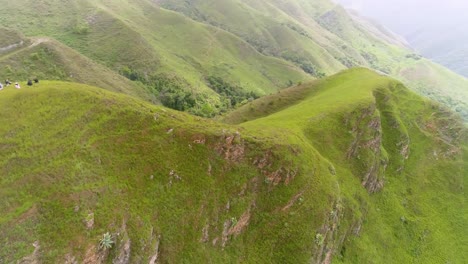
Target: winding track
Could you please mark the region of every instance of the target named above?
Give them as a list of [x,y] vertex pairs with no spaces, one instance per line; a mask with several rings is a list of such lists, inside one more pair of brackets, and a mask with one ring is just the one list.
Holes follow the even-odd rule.
[[49,40],[49,39],[44,37],[41,37],[37,38],[31,38],[30,40],[32,41],[30,45],[25,47],[23,47],[12,52],[6,54],[2,56],[0,56],[0,61],[7,59],[12,56],[22,52],[23,51],[31,49],[42,43],[50,41]]

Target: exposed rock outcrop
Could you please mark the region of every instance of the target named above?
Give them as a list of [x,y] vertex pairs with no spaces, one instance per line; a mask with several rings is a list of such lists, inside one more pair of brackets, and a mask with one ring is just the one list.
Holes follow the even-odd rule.
[[119,233],[118,232],[118,237],[120,237],[120,240],[116,241],[117,253],[113,261],[114,264],[126,264],[130,263],[131,249],[131,241],[127,232],[127,228],[126,221],[125,219],[122,224],[122,226]]
[[236,163],[240,162],[243,160],[245,153],[245,144],[239,132],[232,134],[225,134],[215,146],[215,150],[226,160]]
[[123,243],[121,243],[121,245],[118,250],[119,252],[117,256],[113,261],[113,264],[126,264],[130,263],[131,249],[131,243],[130,239],[125,239]]
[[19,261],[18,260],[18,264],[38,264],[42,263],[39,258],[40,248],[39,241],[37,241],[32,244],[34,248],[34,250],[32,254],[28,256],[25,257]]
[[329,214],[321,228],[317,232],[315,239],[315,243],[314,252],[313,256],[316,256],[312,259],[312,263],[317,264],[330,264],[333,256],[341,247],[343,243],[345,236],[340,236],[339,228],[341,219],[343,218],[344,212],[343,207],[340,201],[337,201],[333,207],[333,210]]
[[149,261],[149,264],[154,264],[158,263],[159,258],[160,248],[161,237],[160,234],[157,238],[157,239],[154,251],[155,252],[154,255],[152,255]]
[[272,186],[276,186],[281,183],[288,185],[297,175],[299,170],[291,164],[287,165],[275,166],[279,158],[275,157],[273,152],[271,150],[267,150],[263,155],[258,157],[253,160],[253,165],[257,167],[264,176],[267,182],[272,184]]
[[371,105],[370,107],[352,112],[346,119],[348,126],[350,126],[354,140],[349,147],[347,153],[347,159],[352,161],[364,173],[361,177],[361,182],[368,192],[373,193],[378,191],[383,188],[385,171],[388,163],[388,159],[384,153],[384,149],[382,143],[382,131],[380,114],[375,105]]

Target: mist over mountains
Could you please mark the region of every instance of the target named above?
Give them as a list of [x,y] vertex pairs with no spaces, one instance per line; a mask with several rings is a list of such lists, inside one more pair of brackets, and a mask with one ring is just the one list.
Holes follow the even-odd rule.
[[468,11],[468,1],[451,0],[440,3],[440,1],[426,1],[420,0],[408,1],[398,0],[394,1],[374,0],[335,0],[344,6],[357,11],[363,15],[376,20],[395,32],[405,37],[408,42],[425,56],[434,60],[465,76],[468,76],[468,30],[465,28],[468,23],[468,18],[466,15]]

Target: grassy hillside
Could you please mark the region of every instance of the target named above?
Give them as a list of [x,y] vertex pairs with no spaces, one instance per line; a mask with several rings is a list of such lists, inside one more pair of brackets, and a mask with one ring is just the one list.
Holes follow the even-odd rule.
[[[468,80],[441,66],[425,59],[421,59],[407,64],[407,67],[402,67],[399,72],[400,76],[409,83],[412,83],[413,88],[418,92],[434,100],[436,100],[447,106],[449,106],[463,117],[466,122],[468,115]],[[421,80],[420,76],[428,76],[425,80]]]
[[[347,263],[379,262],[398,263],[464,262],[463,248],[467,234],[463,186],[467,150],[465,130],[459,121],[439,106],[410,92],[399,83],[364,69],[354,69],[312,84],[281,91],[273,101],[286,98],[295,104],[284,104],[271,114],[237,126],[226,125],[149,104],[133,98],[78,84],[43,81],[40,87],[0,90],[0,122],[4,125],[0,127],[0,211],[4,212],[0,217],[0,260],[7,263],[19,260],[41,261],[45,263],[67,262],[118,263],[157,261],[161,263],[202,262],[225,263],[327,263],[331,261]],[[99,241],[107,231],[111,235],[112,249],[98,249]]]
[[[255,139],[256,133],[215,123],[144,103],[136,100],[89,87],[57,82],[42,82],[40,88],[1,91],[1,122],[11,124],[0,128],[2,137],[1,158],[1,208],[0,229],[3,247],[0,251],[0,258],[6,262],[17,260],[34,252],[31,243],[38,241],[40,248],[33,257],[45,262],[60,262],[73,257],[80,261],[91,259],[95,261],[102,255],[106,255],[107,260],[118,259],[121,253],[131,255],[131,261],[146,260],[159,253],[159,262],[232,262],[243,259],[253,262],[263,262],[269,259],[289,259],[292,252],[299,253],[297,260],[304,260],[310,256],[316,229],[321,225],[321,218],[304,212],[312,211],[318,213],[327,211],[335,196],[335,188],[324,161],[311,149],[282,143],[279,138]],[[106,232],[110,232],[117,243],[111,251],[97,250],[99,239]],[[295,197],[299,192],[301,197],[300,207],[289,213]],[[286,248],[279,242],[295,237]],[[316,205],[316,199],[329,202]],[[288,222],[291,227],[284,230]]]
[[[37,78],[41,80],[45,79],[52,80],[72,81],[101,87],[111,91],[124,93],[130,95],[146,100],[156,102],[155,98],[150,93],[143,85],[133,82],[111,70],[87,58],[68,47],[54,40],[42,37],[29,39],[23,37],[18,41],[25,43],[17,48],[6,51],[0,56],[0,75],[1,81],[8,79],[25,83],[29,79]],[[9,39],[7,31],[0,31],[1,35],[0,39],[4,40]]]
[[13,52],[18,49],[29,44],[27,40],[19,32],[1,27],[0,28],[0,32],[2,36],[0,39],[0,55],[1,57],[5,56],[5,54],[12,52]]
[[318,92],[320,85],[324,80],[319,80],[291,87],[277,92],[277,93],[262,97],[246,104],[218,118],[221,122],[229,124],[239,124],[256,119],[267,116],[285,109],[303,100],[312,94]]

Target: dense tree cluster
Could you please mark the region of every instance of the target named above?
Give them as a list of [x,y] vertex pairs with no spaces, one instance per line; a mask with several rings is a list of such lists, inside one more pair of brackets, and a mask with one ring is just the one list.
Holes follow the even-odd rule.
[[211,117],[252,100],[257,99],[259,96],[255,93],[250,91],[246,91],[243,87],[232,84],[219,77],[213,76],[209,76],[205,78],[208,87],[214,90],[219,96],[219,100],[210,100],[207,95],[199,93],[195,93],[192,86],[183,79],[175,76],[169,76],[166,74],[154,74],[150,75],[142,73],[124,66],[120,71],[122,75],[133,81],[137,81],[142,83],[151,90],[152,94],[166,107],[181,111],[187,111],[198,116]]
[[164,74],[155,74],[147,76],[139,72],[124,66],[120,73],[132,81],[138,81],[146,85],[164,106],[181,111],[186,111],[196,106],[196,99],[192,92],[188,91],[187,87],[190,87],[188,83],[181,79],[176,77],[170,77]]
[[219,77],[212,76],[207,77],[208,86],[218,93],[221,97],[223,102],[226,102],[225,108],[229,108],[234,107],[246,100],[251,100],[256,99],[260,96],[251,91],[246,93],[242,87],[230,84]]
[[321,71],[315,66],[307,59],[304,57],[292,52],[287,51],[282,53],[281,57],[286,60],[292,62],[298,66],[305,72],[317,78],[321,78],[326,77],[326,74]]

